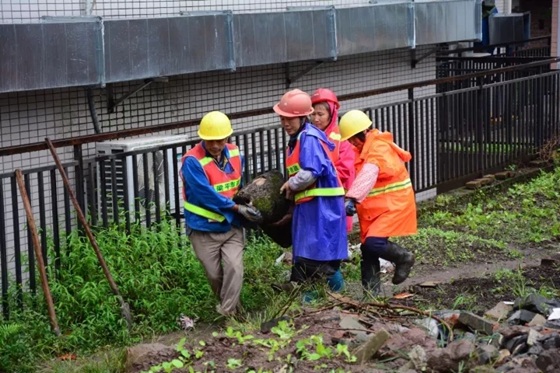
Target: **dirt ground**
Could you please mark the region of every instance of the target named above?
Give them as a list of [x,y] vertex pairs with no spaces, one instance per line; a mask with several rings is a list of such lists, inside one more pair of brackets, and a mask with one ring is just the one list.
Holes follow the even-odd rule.
[[418,305],[430,305],[436,309],[467,309],[480,315],[502,301],[514,301],[517,297],[512,288],[526,287],[525,289],[532,288],[538,290],[544,287],[555,288],[560,287],[560,267],[535,266],[521,269],[522,278],[497,280],[495,275],[489,275],[481,278],[477,277],[465,278],[442,284],[434,288],[421,287],[417,285],[412,287],[413,291],[416,296],[414,302]]

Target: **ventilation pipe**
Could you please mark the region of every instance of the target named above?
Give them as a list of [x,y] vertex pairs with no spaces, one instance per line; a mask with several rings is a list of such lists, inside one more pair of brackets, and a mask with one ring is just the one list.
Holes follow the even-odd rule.
[[504,8],[503,13],[506,15],[508,15],[512,13],[512,0],[505,0],[504,3]]

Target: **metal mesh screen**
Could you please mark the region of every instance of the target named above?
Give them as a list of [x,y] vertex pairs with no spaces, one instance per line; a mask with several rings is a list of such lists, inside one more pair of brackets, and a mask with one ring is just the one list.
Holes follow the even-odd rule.
[[218,11],[229,10],[238,13],[285,11],[287,7],[302,7],[333,6],[340,7],[366,5],[371,3],[367,0],[286,0],[276,1],[254,0],[204,0],[182,1],[145,0],[20,0],[1,0],[0,5],[0,23],[18,23],[37,22],[43,16],[73,16],[94,15],[112,18],[151,17],[181,15],[186,12],[207,11]]

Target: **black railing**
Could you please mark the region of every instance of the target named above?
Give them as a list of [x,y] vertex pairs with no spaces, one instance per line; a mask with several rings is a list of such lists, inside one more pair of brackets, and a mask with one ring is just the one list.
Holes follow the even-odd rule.
[[[378,129],[394,133],[395,142],[413,154],[413,159],[408,165],[415,190],[419,192],[436,188],[441,192],[452,188],[467,180],[503,167],[522,157],[533,155],[538,147],[559,132],[560,72],[555,71],[489,84],[481,77],[477,86],[451,92],[440,93],[427,97],[414,98],[414,88],[409,88],[409,99],[402,102],[365,109]],[[182,187],[179,158],[197,142],[190,141],[182,143],[155,147],[144,150],[101,155],[84,160],[81,151],[83,144],[74,145],[75,160],[64,165],[81,204],[95,229],[117,222],[129,227],[136,222],[147,225],[166,219],[173,219],[178,224],[182,224]],[[20,303],[23,291],[36,292],[34,265],[34,255],[23,209],[13,173],[0,174],[0,262],[3,316],[9,316],[8,291],[15,289]],[[24,170],[25,180],[39,227],[43,254],[49,253],[48,265],[55,269],[60,266],[60,249],[68,235],[77,225],[73,208],[56,169],[52,166]],[[246,167],[243,178],[245,183],[261,172],[272,169],[284,170],[284,150],[287,139],[285,132],[279,127],[252,130],[235,134],[230,140],[239,146],[245,158]]]

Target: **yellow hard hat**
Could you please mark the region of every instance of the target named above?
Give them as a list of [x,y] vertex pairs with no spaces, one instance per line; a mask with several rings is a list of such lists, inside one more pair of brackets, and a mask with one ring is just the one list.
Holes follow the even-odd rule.
[[230,120],[226,115],[221,112],[217,111],[213,111],[206,114],[201,120],[198,132],[199,137],[204,140],[222,140],[229,137],[233,132]]
[[372,125],[372,121],[364,112],[357,110],[350,110],[340,118],[339,127],[341,137],[341,141],[346,140],[355,135],[367,129]]

